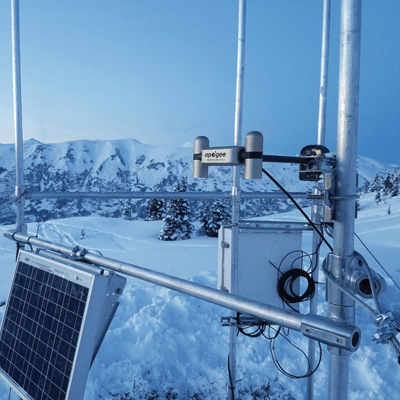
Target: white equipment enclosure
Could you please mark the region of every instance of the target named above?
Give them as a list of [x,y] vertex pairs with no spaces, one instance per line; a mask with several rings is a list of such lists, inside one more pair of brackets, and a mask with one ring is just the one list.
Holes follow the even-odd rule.
[[[246,298],[282,308],[284,303],[278,293],[278,281],[282,274],[292,269],[301,269],[302,231],[311,229],[308,224],[302,223],[257,221],[259,222],[239,222],[238,264],[238,283],[237,294]],[[218,261],[218,288],[230,292],[232,291],[232,273],[231,269],[232,249],[232,230],[230,226],[222,226],[219,232]],[[299,295],[300,287],[300,280],[296,279],[292,288],[295,293]],[[298,309],[298,304],[293,304],[292,307]]]
[[82,400],[90,367],[118,306],[118,299],[126,283],[126,279],[114,273],[82,262],[78,262],[44,251],[39,254],[25,251],[20,251],[5,312],[2,322],[0,336],[0,376],[25,400]]

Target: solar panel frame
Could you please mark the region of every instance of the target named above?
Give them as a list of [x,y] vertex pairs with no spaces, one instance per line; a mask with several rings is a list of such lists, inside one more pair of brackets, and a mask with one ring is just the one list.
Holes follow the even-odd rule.
[[104,300],[107,295],[108,276],[101,269],[74,262],[50,259],[27,251],[21,251],[18,258],[9,296],[0,329],[0,375],[24,400],[82,400],[91,363]]

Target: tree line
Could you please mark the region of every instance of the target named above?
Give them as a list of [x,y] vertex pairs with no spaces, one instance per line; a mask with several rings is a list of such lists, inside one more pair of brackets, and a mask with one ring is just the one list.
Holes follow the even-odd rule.
[[[204,235],[211,237],[217,237],[219,228],[224,224],[230,221],[230,210],[226,201],[220,200],[216,200],[211,203],[207,201],[202,202],[196,213],[193,213],[187,199],[172,199],[168,201],[154,198],[149,203],[146,209],[146,221],[151,221],[164,220],[158,239],[167,241],[182,240],[190,239],[196,230],[193,224],[195,220],[199,222],[200,226],[197,230],[197,234]],[[125,204],[122,213],[122,219],[132,220],[132,214],[130,199]],[[187,192],[187,182],[185,177],[175,185],[174,190],[178,192]]]
[[387,197],[391,198],[399,196],[400,186],[400,170],[392,170],[387,173],[385,177],[376,174],[374,178],[371,182],[368,188],[368,192],[375,193],[375,201],[378,205],[383,197]]

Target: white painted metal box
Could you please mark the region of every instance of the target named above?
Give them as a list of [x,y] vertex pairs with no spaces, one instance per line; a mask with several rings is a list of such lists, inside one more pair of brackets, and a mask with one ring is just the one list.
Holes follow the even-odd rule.
[[[278,294],[278,281],[282,274],[292,268],[301,268],[300,252],[302,248],[302,231],[309,228],[307,224],[287,222],[241,222],[239,226],[238,245],[238,290],[237,295],[279,307],[283,307],[283,303]],[[218,288],[232,292],[232,272],[231,267],[232,255],[232,230],[230,226],[222,226],[219,232],[218,261]],[[299,293],[299,282],[295,282],[294,292]]]

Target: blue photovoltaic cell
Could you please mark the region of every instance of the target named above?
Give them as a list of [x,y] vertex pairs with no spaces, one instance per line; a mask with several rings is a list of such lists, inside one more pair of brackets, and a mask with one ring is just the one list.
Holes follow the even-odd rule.
[[88,288],[34,266],[19,261],[17,266],[11,291],[4,317],[3,326],[0,336],[0,367],[9,377],[35,400],[65,400],[71,374],[72,367],[89,292]]

